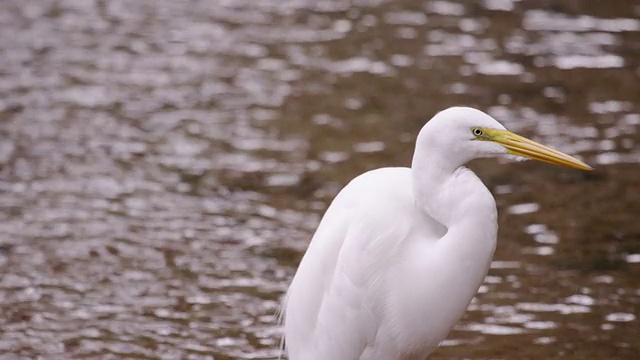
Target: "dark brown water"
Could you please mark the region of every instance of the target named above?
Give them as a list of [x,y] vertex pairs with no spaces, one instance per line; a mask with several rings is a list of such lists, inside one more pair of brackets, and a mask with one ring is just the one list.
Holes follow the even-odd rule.
[[598,169],[590,174],[533,162],[479,161],[471,165],[495,194],[500,213],[500,239],[492,270],[466,316],[433,359],[640,359],[640,6],[636,1],[472,1],[158,0],[25,0],[0,2],[0,359],[274,359],[280,332],[272,315],[325,208],[340,188],[360,172],[380,166],[409,165],[416,132],[435,112],[451,105],[471,105],[489,112],[511,129],[581,157]]

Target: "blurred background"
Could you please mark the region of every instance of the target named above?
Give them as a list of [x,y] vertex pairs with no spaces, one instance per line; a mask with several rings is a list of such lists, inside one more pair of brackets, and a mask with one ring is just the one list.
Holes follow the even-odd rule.
[[280,333],[273,314],[324,211],[340,188],[358,173],[381,166],[409,166],[416,134],[428,118],[450,105],[471,105],[492,114],[509,129],[578,156],[597,168],[589,173],[538,163],[483,160],[470,164],[496,196],[500,215],[499,245],[488,277],[464,318],[432,359],[639,359],[640,353],[640,6],[636,0],[594,1],[261,0],[25,0],[0,2],[0,359],[275,359]]

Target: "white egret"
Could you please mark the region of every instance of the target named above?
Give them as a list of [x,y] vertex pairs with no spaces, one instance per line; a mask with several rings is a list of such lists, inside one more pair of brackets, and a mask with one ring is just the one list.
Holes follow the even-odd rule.
[[440,112],[424,125],[418,136],[411,168],[384,168],[371,171],[354,178],[335,198],[325,214],[294,276],[284,302],[284,328],[286,348],[290,360],[424,360],[446,336],[465,311],[488,271],[496,244],[497,230],[496,204],[490,192],[473,172],[462,166],[472,159],[509,154],[585,170],[592,168],[575,158],[510,132],[489,115],[473,108],[453,107]]

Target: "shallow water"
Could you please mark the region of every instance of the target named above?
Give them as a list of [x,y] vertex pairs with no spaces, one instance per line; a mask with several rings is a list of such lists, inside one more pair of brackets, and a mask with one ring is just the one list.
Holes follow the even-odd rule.
[[416,132],[438,110],[461,103],[487,111],[511,129],[583,158],[598,169],[589,174],[537,163],[484,160],[470,164],[496,196],[500,214],[500,241],[490,273],[465,317],[432,359],[592,358],[640,358],[640,146],[640,8],[633,0],[598,3],[582,0],[563,3],[499,0],[476,2],[385,0],[331,1],[298,0],[228,1],[25,0],[0,4],[0,242],[0,359],[275,359],[279,332],[272,315],[325,208],[339,189],[358,173],[381,166],[409,165]]

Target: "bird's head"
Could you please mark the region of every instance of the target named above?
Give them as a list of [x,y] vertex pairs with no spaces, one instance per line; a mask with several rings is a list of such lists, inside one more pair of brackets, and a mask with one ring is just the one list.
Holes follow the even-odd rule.
[[479,110],[466,107],[451,107],[436,114],[423,128],[419,134],[416,147],[416,151],[439,151],[453,162],[457,162],[461,165],[475,158],[490,157],[500,155],[513,155],[584,170],[593,170],[590,166],[571,156],[506,130],[500,123],[487,114]]

